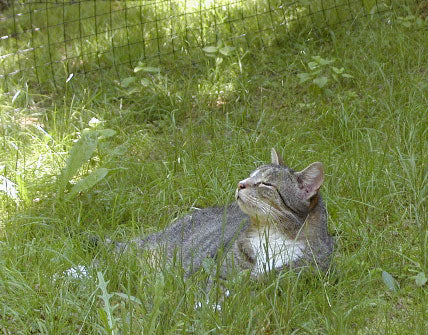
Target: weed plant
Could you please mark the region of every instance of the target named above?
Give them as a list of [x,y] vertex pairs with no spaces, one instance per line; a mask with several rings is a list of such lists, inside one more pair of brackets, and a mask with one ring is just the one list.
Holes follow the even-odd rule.
[[[0,328],[4,334],[288,334],[425,334],[428,328],[427,293],[428,260],[427,185],[428,73],[426,23],[418,21],[419,15],[404,10],[386,14],[383,19],[355,22],[348,30],[336,29],[323,39],[314,39],[310,31],[278,45],[237,47],[220,54],[221,45],[186,58],[171,58],[169,62],[137,65],[119,79],[107,71],[97,82],[75,77],[68,82],[62,94],[36,93],[30,84],[17,83],[13,90],[0,96],[1,175],[0,184]],[[135,252],[115,257],[108,247],[90,245],[90,235],[123,240],[160,230],[175,218],[189,212],[193,208],[227,204],[233,201],[235,185],[256,167],[268,161],[270,148],[275,146],[290,167],[300,169],[315,161],[323,161],[327,178],[322,190],[329,212],[329,231],[335,236],[336,248],[331,268],[327,274],[283,272],[253,283],[244,274],[225,283],[231,294],[220,302],[223,291],[204,293],[205,270],[185,280],[179,267],[153,266]],[[314,60],[335,61],[324,65],[320,73],[311,72]],[[312,75],[307,82],[298,77],[303,72]],[[324,76],[322,88],[312,80]]]

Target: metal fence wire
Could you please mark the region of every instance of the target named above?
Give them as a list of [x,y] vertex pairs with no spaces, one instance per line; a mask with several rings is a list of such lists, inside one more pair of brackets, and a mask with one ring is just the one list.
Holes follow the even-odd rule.
[[266,48],[274,44],[279,44],[301,32],[318,31],[340,24],[350,24],[365,16],[381,18],[383,13],[391,10],[393,1],[368,0],[182,0],[98,1],[94,0],[32,1],[0,0],[0,83],[6,91],[10,85],[24,84],[41,88],[62,88],[69,79],[78,75],[93,78],[111,71],[119,78],[139,63],[156,64],[203,53],[203,47],[221,44],[226,46],[260,48]]

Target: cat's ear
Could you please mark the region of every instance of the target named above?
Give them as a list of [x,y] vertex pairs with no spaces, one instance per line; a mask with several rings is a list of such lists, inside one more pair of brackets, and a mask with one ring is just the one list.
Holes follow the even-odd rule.
[[307,200],[311,198],[317,193],[323,182],[324,178],[323,166],[321,162],[313,163],[303,170],[297,173],[296,173],[299,185],[301,192],[302,198],[307,199]]
[[272,148],[271,151],[271,163],[277,165],[284,165],[282,158],[280,157],[274,148]]

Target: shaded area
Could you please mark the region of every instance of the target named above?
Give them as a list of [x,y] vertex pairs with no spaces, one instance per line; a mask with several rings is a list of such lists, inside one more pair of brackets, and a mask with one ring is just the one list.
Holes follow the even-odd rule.
[[57,1],[11,1],[0,15],[0,78],[7,91],[10,84],[20,82],[46,89],[60,89],[74,76],[82,74],[87,78],[94,74],[100,77],[106,70],[120,80],[125,71],[133,68],[141,61],[151,64],[157,64],[181,57],[197,58],[201,56],[203,46],[216,44],[220,41],[231,46],[248,48],[256,46],[263,48],[282,43],[286,40],[303,33],[353,21],[362,16],[378,14],[391,9],[389,2],[380,2],[373,0],[328,0],[306,1],[262,0],[207,0],[160,0],[156,1]]

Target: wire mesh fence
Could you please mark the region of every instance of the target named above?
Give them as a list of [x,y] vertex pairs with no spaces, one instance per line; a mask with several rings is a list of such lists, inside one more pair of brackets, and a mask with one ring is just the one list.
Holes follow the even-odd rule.
[[61,89],[74,76],[82,76],[93,78],[111,71],[119,79],[124,72],[143,62],[150,65],[170,61],[182,57],[194,57],[203,52],[202,48],[212,45],[220,45],[238,47],[265,48],[282,42],[304,32],[324,30],[329,27],[352,23],[364,16],[379,17],[392,8],[392,1],[370,0],[190,0],[101,1],[89,0],[26,1],[0,0],[0,81],[5,91],[11,85],[24,83],[32,87]]

